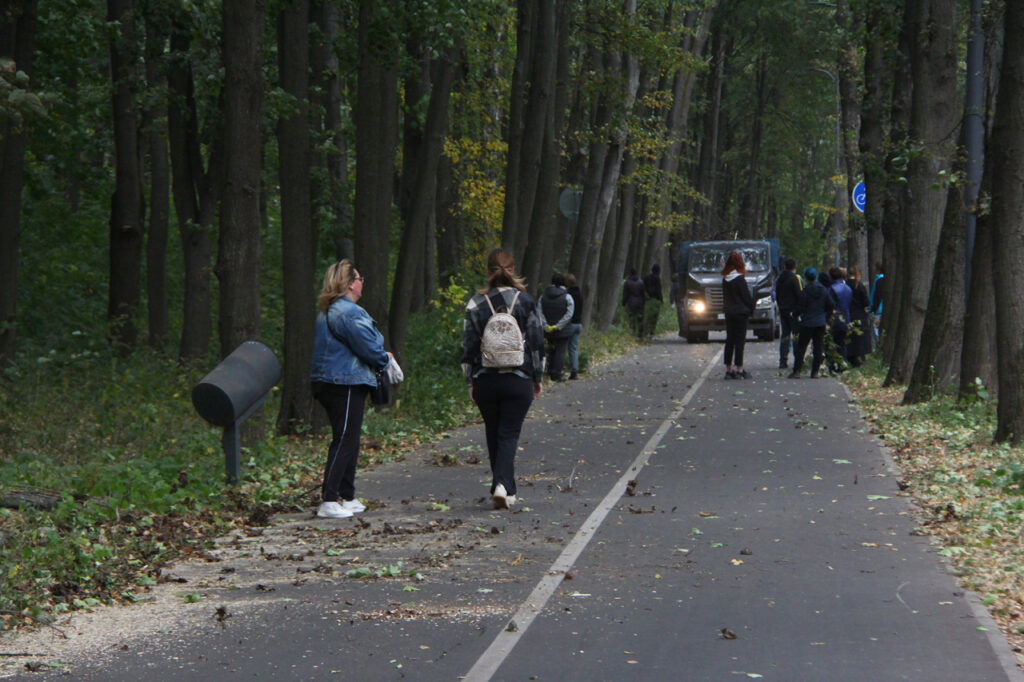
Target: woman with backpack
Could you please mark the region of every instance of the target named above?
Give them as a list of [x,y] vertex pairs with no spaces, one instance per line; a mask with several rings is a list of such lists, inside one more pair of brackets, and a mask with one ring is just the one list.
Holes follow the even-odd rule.
[[522,426],[532,401],[541,395],[544,363],[544,324],[536,301],[527,293],[522,279],[516,275],[513,255],[501,249],[495,249],[489,254],[487,264],[487,286],[476,293],[466,305],[461,364],[469,389],[469,396],[477,405],[485,424],[485,435],[492,475],[491,494],[495,509],[508,509],[515,503],[517,490],[514,475],[514,462]]

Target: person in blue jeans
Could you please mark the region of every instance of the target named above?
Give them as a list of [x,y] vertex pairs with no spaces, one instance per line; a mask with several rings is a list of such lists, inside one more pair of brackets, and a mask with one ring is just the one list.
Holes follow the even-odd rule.
[[581,319],[583,306],[582,293],[573,274],[565,274],[568,295],[572,298],[574,303],[573,313],[570,323],[571,336],[569,341],[568,352],[570,367],[569,379],[574,380],[578,378],[579,362],[579,340],[582,328]]

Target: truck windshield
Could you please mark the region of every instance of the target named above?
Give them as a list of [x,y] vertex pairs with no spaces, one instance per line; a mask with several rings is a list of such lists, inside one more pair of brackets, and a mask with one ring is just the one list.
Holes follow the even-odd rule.
[[729,248],[714,247],[706,248],[691,248],[689,256],[689,271],[699,273],[720,273],[724,266],[726,258],[731,252],[737,252],[741,254],[748,272],[763,272],[769,270],[769,253],[766,247],[751,246],[753,247]]

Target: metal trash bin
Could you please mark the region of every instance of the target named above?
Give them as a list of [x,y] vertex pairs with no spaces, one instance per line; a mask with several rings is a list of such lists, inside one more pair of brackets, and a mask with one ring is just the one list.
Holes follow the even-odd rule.
[[263,404],[269,392],[281,377],[280,363],[270,348],[258,341],[246,341],[240,345],[200,381],[192,390],[192,402],[199,415],[213,425],[224,427],[222,442],[228,479],[232,483],[237,483],[240,477],[239,446],[238,430],[241,423]]

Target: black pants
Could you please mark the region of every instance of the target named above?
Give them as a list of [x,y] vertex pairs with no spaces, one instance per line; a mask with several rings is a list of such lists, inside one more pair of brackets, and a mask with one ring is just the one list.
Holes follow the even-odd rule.
[[791,341],[795,353],[796,341],[795,337],[799,332],[797,316],[793,311],[780,311],[780,345],[779,349],[780,355],[780,363],[784,363],[788,360],[788,356],[791,346]]
[[571,337],[567,335],[563,337],[547,337],[546,341],[548,349],[547,363],[549,376],[554,379],[561,380],[564,368],[566,353]]
[[316,382],[312,384],[313,395],[326,409],[332,428],[332,437],[322,484],[322,501],[352,500],[355,495],[354,482],[359,454],[361,429],[369,387],[360,385],[339,385]]
[[823,344],[825,333],[825,326],[813,327],[805,327],[801,326],[799,335],[795,352],[795,361],[793,371],[795,373],[799,373],[803,366],[804,358],[808,344],[813,341],[812,360],[812,375],[816,376],[821,365],[823,357]]
[[748,317],[744,315],[730,315],[726,314],[726,337],[724,355],[724,362],[726,366],[735,365],[739,367],[743,367],[743,358],[747,329]]
[[485,434],[492,475],[491,493],[497,484],[502,484],[508,494],[516,495],[516,485],[514,475],[514,462],[522,426],[533,399],[533,381],[510,373],[484,373],[473,380],[474,398],[485,424]]

